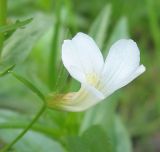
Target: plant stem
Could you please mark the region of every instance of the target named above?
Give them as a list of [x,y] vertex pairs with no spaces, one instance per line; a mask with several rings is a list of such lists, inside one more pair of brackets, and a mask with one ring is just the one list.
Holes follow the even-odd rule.
[[34,118],[30,123],[17,137],[8,145],[3,149],[2,148],[1,152],[6,152],[11,149],[11,148],[18,140],[19,142],[19,138],[20,140],[25,134],[33,125],[39,118],[45,110],[46,109],[46,105],[44,103],[42,107],[43,108],[41,108]]
[[[7,12],[7,0],[0,0],[0,26],[2,26],[6,24]],[[0,53],[1,53],[3,46],[4,38],[4,34],[2,33],[0,33]]]
[[8,145],[5,147],[0,152],[5,152],[11,149],[12,146],[22,138],[33,125],[40,117],[43,113],[47,107],[46,104],[45,98],[44,96],[39,89],[35,87],[32,83],[23,77],[12,71],[7,71],[10,73],[19,81],[22,83],[32,91],[37,94],[38,98],[39,96],[43,102],[43,104],[41,108],[30,123],[28,125],[13,141]]

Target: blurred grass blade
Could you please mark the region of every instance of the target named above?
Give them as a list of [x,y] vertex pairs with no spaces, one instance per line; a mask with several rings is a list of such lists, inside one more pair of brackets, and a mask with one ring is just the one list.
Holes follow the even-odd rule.
[[96,19],[92,26],[91,27],[90,32],[89,30],[89,35],[91,35],[95,40],[100,48],[101,49],[102,49],[105,39],[107,35],[107,32],[110,21],[111,9],[111,5],[106,5],[103,9],[99,15]]
[[12,71],[9,72],[15,77],[15,78],[21,82],[27,87],[31,90],[38,96],[42,99],[43,102],[45,102],[45,97],[42,93],[37,87],[32,84],[33,83],[27,80],[27,79]]
[[70,27],[71,32],[73,35],[77,32],[77,28],[76,19],[75,12],[73,11],[73,7],[72,0],[65,0],[65,4],[67,9],[68,15],[69,17],[67,21],[69,25],[67,26]]
[[52,90],[56,89],[53,87],[55,86],[58,73],[57,70],[57,58],[59,49],[58,46],[59,38],[60,34],[59,31],[60,33],[61,21],[61,12],[62,14],[61,7],[61,0],[57,1],[55,16],[55,21],[53,34],[51,46],[50,56],[49,63],[49,86],[51,90]]
[[127,19],[124,17],[122,17],[118,22],[116,26],[115,26],[111,35],[108,41],[106,48],[104,50],[104,55],[106,56],[108,53],[109,49],[113,43],[122,38],[128,38],[129,34],[128,33],[128,28]]
[[[119,116],[117,114],[115,117],[115,139],[116,147],[115,145],[116,149],[116,152],[132,152],[132,148],[131,141],[129,137],[128,133],[121,120]],[[122,139],[123,137],[123,141]]]
[[156,53],[157,57],[159,57],[160,59],[160,51],[159,53],[160,47],[160,34],[159,21],[159,17],[155,10],[156,10],[156,2],[152,0],[146,0],[148,12],[149,25],[150,25],[151,32],[156,48],[157,52]]
[[[61,59],[61,46],[64,40],[64,39],[68,38],[68,36],[70,33],[70,29],[68,29],[68,24],[72,24],[70,20],[69,22],[68,15],[73,12],[69,12],[72,10],[67,10],[72,8],[67,8],[72,6],[69,6],[64,7],[61,5],[61,1],[58,1],[56,8],[55,17],[55,21],[53,31],[52,41],[51,46],[50,56],[49,63],[49,86],[52,91],[57,91],[57,85],[54,85],[57,83],[59,76],[60,71],[59,66],[60,68],[62,64]],[[68,4],[65,5],[69,5],[69,2],[65,2]],[[75,29],[76,28],[73,28],[73,32]],[[60,83],[63,85],[64,85],[64,83]],[[71,20],[73,20],[72,18]],[[67,29],[66,27],[67,25]]]
[[27,19],[23,21],[16,21],[16,23],[14,24],[2,26],[0,26],[0,33],[3,33],[8,31],[15,30],[18,28],[21,28],[28,24],[32,21],[32,18],[28,19]]
[[6,62],[10,64],[17,64],[25,60],[26,58],[29,54],[35,44],[49,27],[50,27],[50,23],[49,18],[43,15],[37,15],[33,21],[28,25],[24,28],[18,29],[7,39],[2,52],[1,57],[1,62]]
[[[7,0],[0,0],[0,26],[2,26],[6,25],[7,19]],[[5,41],[4,35],[5,34],[0,32],[0,56],[1,54],[2,49],[3,51],[4,39]]]

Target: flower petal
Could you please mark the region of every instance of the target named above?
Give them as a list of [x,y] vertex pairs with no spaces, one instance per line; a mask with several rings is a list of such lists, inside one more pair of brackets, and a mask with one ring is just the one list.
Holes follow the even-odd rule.
[[87,84],[83,84],[84,87],[85,85],[85,89],[89,92],[91,92],[89,93],[97,97],[97,99],[102,100],[105,98],[104,94],[98,90],[94,87],[89,84],[85,83]]
[[66,93],[68,94],[54,96],[49,99],[47,103],[49,108],[52,108],[65,111],[70,111],[74,112],[83,111],[96,104],[101,101],[105,98],[105,96],[95,88],[87,84],[82,84],[81,88],[78,92]]
[[99,74],[102,69],[104,64],[103,57],[99,49],[93,39],[87,35],[82,33],[78,33],[72,40],[65,40],[62,46],[62,60],[64,65],[72,77],[81,82],[84,82],[86,74],[95,73],[95,72]]
[[122,80],[119,84],[119,88],[116,87],[118,86],[114,86],[112,87],[118,89],[126,85],[136,78],[140,75],[146,70],[144,66],[142,65],[141,65],[136,69],[137,70],[133,72],[135,73],[133,73],[129,76],[123,81]]
[[144,66],[139,66],[140,58],[140,53],[136,43],[132,40],[120,39],[122,40],[120,40],[113,44],[106,59],[104,68],[103,73],[103,79],[105,86],[105,92],[106,90],[108,91],[104,93],[107,95],[110,94],[114,91],[122,87],[130,82],[138,76],[145,71],[145,70]]

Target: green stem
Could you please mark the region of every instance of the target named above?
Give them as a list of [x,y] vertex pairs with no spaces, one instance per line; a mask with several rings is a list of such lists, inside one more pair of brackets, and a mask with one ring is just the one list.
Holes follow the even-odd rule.
[[43,108],[41,108],[34,118],[30,123],[17,137],[8,145],[3,149],[2,150],[1,152],[6,152],[11,149],[12,146],[22,138],[25,134],[33,125],[39,118],[45,110],[46,109],[46,105],[44,103],[42,107]]
[[[2,26],[6,24],[7,12],[7,0],[0,0],[0,26]],[[3,33],[0,33],[0,54],[1,52],[3,47],[4,37]]]
[[43,102],[43,104],[41,108],[30,123],[28,125],[13,141],[8,145],[1,150],[0,152],[5,152],[11,149],[11,147],[21,139],[33,125],[40,117],[43,113],[47,107],[46,104],[45,98],[43,94],[29,81],[23,77],[12,71],[7,71],[10,73],[19,81],[22,83],[32,91],[37,94],[38,98],[39,96]]

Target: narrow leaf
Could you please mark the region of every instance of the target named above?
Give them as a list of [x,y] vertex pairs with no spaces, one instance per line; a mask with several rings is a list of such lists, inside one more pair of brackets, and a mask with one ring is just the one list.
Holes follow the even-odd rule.
[[3,33],[9,31],[14,30],[18,28],[21,28],[28,24],[32,21],[32,18],[28,19],[27,19],[23,21],[18,21],[14,24],[2,26],[0,26],[0,32]]
[[101,12],[98,17],[97,17],[90,30],[89,33],[95,40],[100,48],[102,49],[105,39],[107,35],[107,32],[108,28],[110,21],[109,23],[111,12],[111,5],[106,5]]
[[8,65],[10,66],[5,67],[7,66],[2,66],[3,70],[0,70],[0,77],[4,76],[4,75],[8,74],[8,71],[13,70],[13,67],[14,69],[15,65]]
[[21,62],[24,61],[29,54],[35,44],[46,30],[50,27],[50,23],[46,17],[41,15],[36,17],[35,18],[29,25],[22,29],[22,28],[15,31],[7,40],[4,46],[1,57],[1,62],[6,62],[12,64],[16,64]]
[[127,19],[124,17],[122,17],[118,22],[116,26],[115,26],[111,35],[106,46],[104,50],[104,55],[106,56],[108,53],[109,49],[113,43],[120,39],[124,38],[128,38],[129,36],[128,32],[128,28]]

